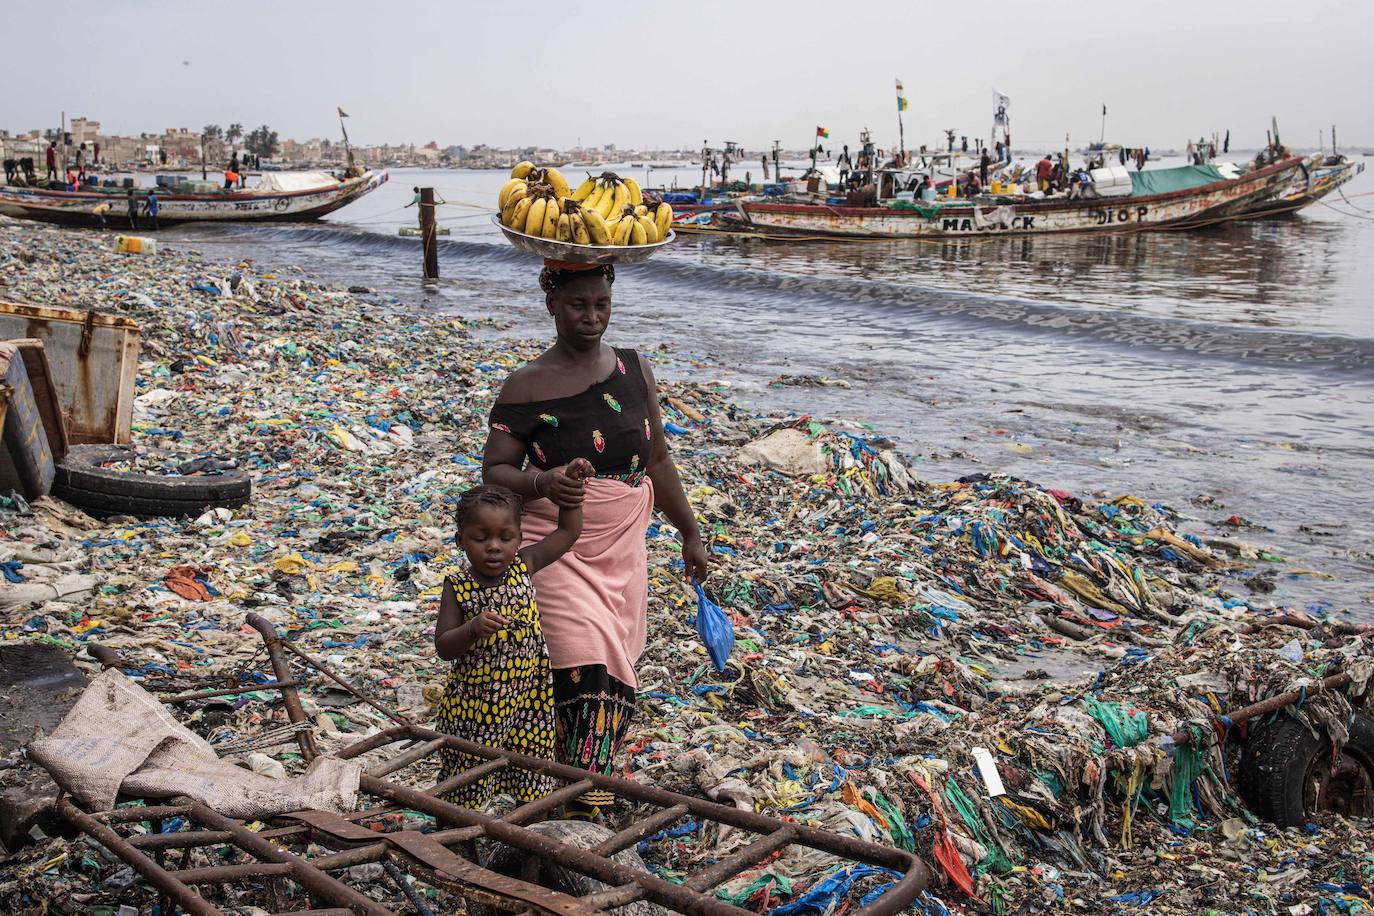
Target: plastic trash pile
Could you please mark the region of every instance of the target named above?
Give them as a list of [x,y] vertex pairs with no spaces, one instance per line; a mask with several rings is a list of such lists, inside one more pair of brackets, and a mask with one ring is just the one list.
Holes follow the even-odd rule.
[[[1374,862],[1368,826],[1323,814],[1305,829],[1279,830],[1252,818],[1224,777],[1235,765],[1216,740],[1216,715],[1338,670],[1367,671],[1367,637],[1331,628],[1251,627],[1268,605],[1238,582],[1269,562],[1261,544],[1178,535],[1178,514],[1134,497],[1086,498],[991,474],[950,482],[921,481],[883,439],[839,422],[750,415],[712,383],[665,384],[664,423],[717,566],[706,592],[734,623],[735,643],[722,673],[697,636],[698,593],[683,579],[675,532],[663,521],[650,527],[650,645],[641,663],[641,703],[624,774],[920,852],[940,879],[921,904],[927,912],[1357,912],[1370,899]],[[150,260],[107,252],[101,236],[0,223],[0,297],[92,306],[133,316],[144,330],[134,430],[137,445],[186,463],[217,455],[254,475],[252,504],[184,520],[90,519],[45,499],[32,506],[0,494],[0,556],[10,588],[75,575],[84,588],[1,605],[5,640],[41,640],[79,653],[91,639],[122,651],[147,689],[189,690],[267,680],[259,639],[242,621],[256,611],[381,700],[427,722],[446,673],[430,641],[441,574],[453,558],[451,506],[478,477],[487,412],[505,375],[539,351],[540,342],[492,339],[459,318],[422,313],[381,294],[324,288],[293,266],[216,263],[172,242]],[[89,843],[48,837],[0,864],[0,891],[28,912],[110,912],[135,899],[133,873]],[[720,897],[753,910],[781,905],[784,916],[836,913],[876,895],[893,876],[792,849],[722,886]],[[193,705],[187,723],[212,743],[230,747],[287,719],[274,692],[262,691]],[[750,841],[740,832],[685,823],[640,844],[649,866],[668,877]],[[325,749],[340,747],[387,725],[383,715],[320,679],[303,697]],[[1327,728],[1349,711],[1332,695],[1293,712]],[[259,771],[300,771],[287,743],[254,756]],[[12,754],[0,781],[17,786],[27,771]],[[1182,727],[1198,736],[1186,749],[1161,740]]]

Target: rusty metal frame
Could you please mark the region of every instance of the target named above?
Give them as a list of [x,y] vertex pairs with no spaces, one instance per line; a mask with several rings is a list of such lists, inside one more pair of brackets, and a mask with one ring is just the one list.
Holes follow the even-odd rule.
[[[331,874],[360,864],[379,863],[405,871],[425,883],[500,909],[572,916],[595,916],[638,901],[648,901],[687,916],[754,916],[716,897],[714,889],[793,845],[809,847],[851,862],[887,868],[903,875],[880,897],[852,916],[896,916],[931,883],[931,871],[918,856],[895,848],[534,757],[480,745],[422,727],[372,699],[276,631],[266,619],[250,614],[247,622],[264,637],[276,682],[251,686],[252,690],[279,690],[292,724],[307,723],[288,655],[295,655],[399,724],[344,748],[335,755],[346,760],[395,747],[397,752],[371,765],[360,779],[360,811],[345,816],[321,811],[292,812],[269,820],[267,829],[256,831],[188,797],[88,814],[64,796],[55,811],[120,857],[157,889],[166,914],[177,905],[193,916],[222,916],[222,912],[192,888],[290,878],[312,896],[312,914],[394,916],[394,912]],[[740,850],[685,877],[681,885],[615,861],[612,856],[689,817],[726,825],[756,836]],[[623,826],[596,847],[585,849],[552,839],[527,827],[590,790],[606,791],[621,799],[657,810]],[[506,767],[542,774],[562,785],[547,795],[498,816],[452,804],[443,797]],[[448,748],[483,761],[423,791],[386,778]],[[605,884],[608,889],[577,898],[535,884],[540,862],[556,864]],[[478,838],[500,843],[526,854],[526,871],[516,879],[477,865],[470,851]],[[364,824],[403,810],[417,812],[435,821],[433,830],[381,832]],[[256,860],[252,863],[188,868],[191,849],[228,846]],[[118,654],[98,645],[89,649],[107,667],[123,667]],[[318,753],[311,732],[298,734],[302,754],[309,760]],[[180,869],[166,868],[167,852],[183,849]],[[188,829],[164,833],[165,820],[184,818]],[[227,691],[205,691],[171,698],[182,703]]]

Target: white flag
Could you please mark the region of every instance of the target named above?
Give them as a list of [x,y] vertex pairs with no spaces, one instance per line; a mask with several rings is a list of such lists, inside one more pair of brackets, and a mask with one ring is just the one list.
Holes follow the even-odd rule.
[[993,92],[994,114],[994,125],[1006,126],[1009,122],[1009,97],[994,88]]

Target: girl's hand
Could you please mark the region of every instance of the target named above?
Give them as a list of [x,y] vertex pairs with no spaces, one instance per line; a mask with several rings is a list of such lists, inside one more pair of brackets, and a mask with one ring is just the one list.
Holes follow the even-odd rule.
[[595,471],[594,467],[588,459],[579,457],[575,459],[566,466],[565,472],[571,479],[584,481],[595,476]]
[[685,569],[685,575],[689,583],[694,579],[699,582],[704,582],[709,574],[709,568],[708,557],[702,541],[698,535],[684,540],[682,551],[682,557]]
[[561,509],[574,509],[581,506],[585,493],[585,482],[581,479],[570,476],[567,472],[571,465],[539,472],[535,480],[535,489],[537,494],[550,500]]
[[510,621],[505,617],[493,611],[483,611],[466,624],[470,629],[471,636],[474,641],[487,637],[509,626]]

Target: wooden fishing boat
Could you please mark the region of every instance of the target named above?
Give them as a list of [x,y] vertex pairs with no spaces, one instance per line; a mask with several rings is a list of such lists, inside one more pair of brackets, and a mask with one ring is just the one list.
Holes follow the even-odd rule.
[[[264,177],[260,185],[246,189],[200,190],[193,192],[180,188],[157,188],[159,225],[193,222],[262,221],[312,221],[339,209],[373,191],[388,180],[387,173],[367,172],[341,180],[326,174],[275,173]],[[95,225],[94,208],[107,203],[110,208],[104,219],[112,226],[119,226],[127,214],[127,189],[107,188],[66,191],[0,185],[0,212],[28,219],[88,226]],[[142,221],[148,188],[134,189]]]
[[[854,207],[747,200],[739,202],[740,227],[775,236],[874,238],[932,238],[980,235],[1022,235],[1079,232],[1134,231],[1207,225],[1234,219],[1289,186],[1305,160],[1289,157],[1231,179],[1206,180],[1203,184],[1155,193],[1073,199],[1062,197],[1039,199],[1021,196],[981,196],[972,200],[950,199],[871,207]],[[1160,173],[1178,170],[1155,170],[1146,181],[1163,184],[1168,178]]]
[[1329,155],[1318,153],[1308,158],[1279,192],[1269,199],[1257,202],[1243,216],[1247,219],[1271,219],[1291,216],[1301,209],[1315,203],[1352,179],[1363,171],[1364,163],[1354,161],[1344,155]]

